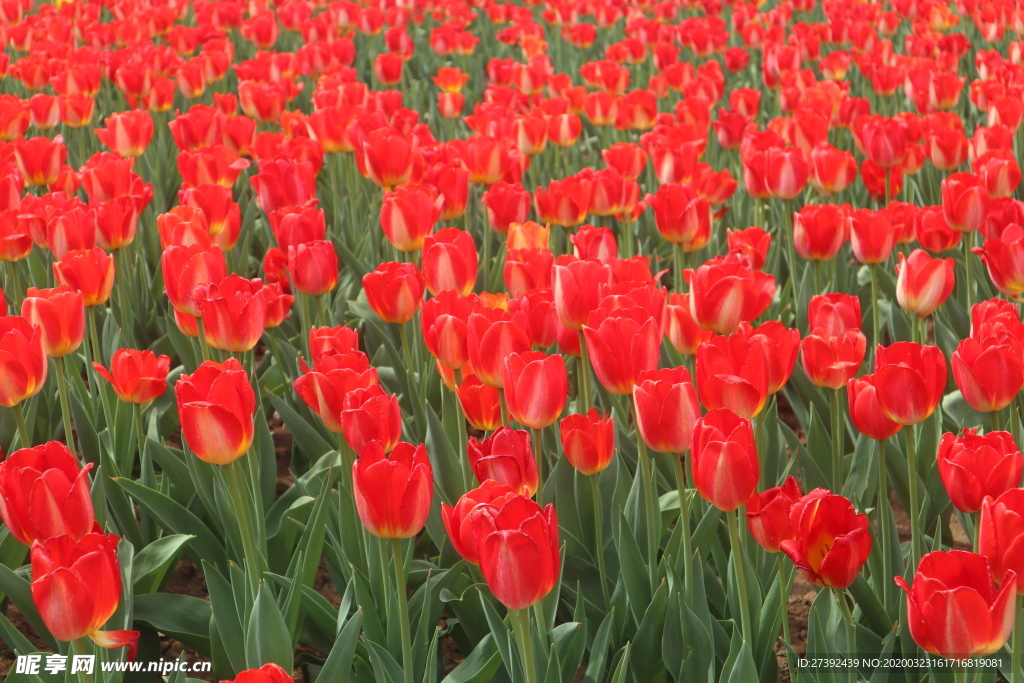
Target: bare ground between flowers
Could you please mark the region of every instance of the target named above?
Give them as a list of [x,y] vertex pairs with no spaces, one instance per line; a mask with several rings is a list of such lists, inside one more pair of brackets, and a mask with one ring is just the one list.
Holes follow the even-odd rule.
[[[799,654],[805,651],[809,609],[818,592],[816,588],[797,574],[795,578],[788,605],[789,622],[793,648]],[[293,483],[290,471],[292,435],[276,413],[268,421],[274,441],[277,463],[277,496],[281,495]],[[189,559],[182,558],[171,575],[166,592],[209,600],[205,577]],[[190,661],[202,660],[202,656],[174,639],[165,636],[161,638],[163,660],[177,659],[182,654]],[[340,604],[340,596],[332,582],[325,566],[321,563],[313,588],[336,607]],[[46,648],[13,604],[7,604],[5,614],[15,627],[41,650]],[[445,637],[441,643],[445,674],[455,668],[464,658],[452,638]],[[909,519],[894,496],[892,501],[898,530],[901,540],[910,539]],[[779,418],[803,438],[802,430],[784,397],[780,394]],[[786,683],[790,680],[785,649],[780,641],[775,649],[780,671],[778,681]],[[969,542],[955,517],[950,521],[954,547],[969,549]],[[13,653],[4,643],[0,641],[0,672],[7,672],[14,666],[15,660]],[[215,682],[220,679],[211,674],[192,674],[200,680]],[[292,674],[295,681],[304,681],[302,669],[297,668]],[[583,664],[575,679],[580,681],[586,668]],[[173,445],[179,435],[173,434],[166,439]],[[324,657],[324,653],[309,652]]]

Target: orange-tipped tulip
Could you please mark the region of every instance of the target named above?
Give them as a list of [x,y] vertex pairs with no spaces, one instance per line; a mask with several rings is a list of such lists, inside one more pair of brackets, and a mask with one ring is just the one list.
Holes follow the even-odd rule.
[[993,431],[979,436],[975,430],[965,428],[959,437],[951,433],[943,434],[938,448],[937,459],[939,475],[953,505],[962,512],[971,513],[982,509],[983,500],[988,496],[998,497],[1020,483],[1024,460],[1011,435],[1007,432]]
[[226,465],[245,454],[252,442],[254,434],[253,416],[256,409],[256,398],[248,375],[236,359],[231,358],[223,363],[205,360],[193,374],[180,376],[175,386],[177,409],[185,440],[190,450],[203,461],[218,465]]
[[872,543],[867,515],[856,513],[851,501],[842,496],[819,490],[808,494],[795,504],[791,512],[791,521],[796,535],[795,539],[782,542],[781,549],[787,554],[809,583],[821,587],[844,589],[850,586],[870,554]]
[[44,347],[47,357],[63,357],[73,352],[79,348],[85,336],[85,316],[84,299],[81,292],[62,285],[51,289],[28,288],[21,310],[23,316],[42,331]]
[[698,419],[693,430],[691,463],[695,488],[703,498],[719,509],[728,512],[735,510],[747,502],[756,489],[759,476],[759,464],[753,428],[749,420],[741,417],[726,409],[715,409]]
[[428,516],[433,493],[432,470],[425,446],[400,442],[387,454],[379,441],[371,441],[362,450],[359,457],[353,464],[353,487],[357,511],[363,524],[371,534],[383,538],[411,538],[422,530]]
[[126,402],[143,405],[162,395],[165,391],[167,386],[166,378],[170,367],[170,358],[165,355],[158,356],[149,350],[122,349],[117,350],[113,355],[109,370],[97,362],[92,363],[99,376],[110,382],[119,400]]

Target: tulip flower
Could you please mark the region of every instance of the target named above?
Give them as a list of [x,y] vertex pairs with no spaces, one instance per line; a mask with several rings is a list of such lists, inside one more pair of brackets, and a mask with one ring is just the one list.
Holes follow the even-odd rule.
[[775,148],[767,150],[766,155],[767,172],[766,179],[766,187],[771,196],[779,199],[790,200],[797,196],[803,189],[809,177],[809,171],[803,151],[794,145],[783,148]]
[[842,207],[832,204],[817,205],[809,204],[793,214],[793,242],[796,253],[805,260],[828,261],[834,258],[848,239],[847,221]]
[[68,355],[79,348],[85,336],[85,318],[84,299],[81,292],[62,285],[51,289],[38,289],[30,286],[22,303],[21,314],[32,324],[38,326],[42,334],[45,352],[48,357],[57,358]]
[[860,330],[862,326],[862,320],[860,302],[859,298],[853,295],[841,293],[829,293],[812,296],[808,304],[808,329],[813,330],[822,330],[827,336],[840,336],[849,330]]
[[542,222],[565,227],[570,227],[581,224],[589,211],[594,184],[588,179],[577,176],[571,176],[560,181],[554,179],[545,187],[538,187],[535,192],[535,201],[537,213]]
[[1013,223],[1004,230],[998,238],[985,240],[983,246],[973,248],[973,252],[979,255],[987,270],[992,283],[999,291],[1016,300],[1024,300],[1024,248],[1024,227]]
[[952,659],[958,659],[991,654],[1001,649],[1013,630],[1017,575],[1012,569],[1004,573],[997,593],[988,560],[982,555],[955,550],[930,552],[920,560],[911,586],[899,575],[893,580],[907,593],[907,619],[911,636],[919,647],[932,654]]
[[52,441],[43,445],[17,450],[0,463],[0,516],[11,533],[18,541],[26,545],[64,535],[78,541],[94,529],[95,525],[88,473],[92,467],[92,463],[82,466],[62,442]]
[[880,407],[888,418],[902,425],[914,425],[927,419],[936,409],[944,394],[946,382],[946,362],[941,350],[935,346],[926,346],[912,342],[897,342],[887,347],[879,346],[876,353],[874,373],[876,391]]
[[435,295],[444,290],[456,290],[461,296],[471,293],[476,282],[478,257],[475,243],[470,233],[456,228],[445,228],[425,237],[422,246],[422,258],[423,276],[428,290]]
[[851,501],[840,495],[824,492],[824,494],[812,492],[794,506],[791,513],[791,520],[796,538],[781,542],[781,549],[794,563],[809,583],[821,587],[844,589],[851,585],[870,554],[872,543],[867,515],[856,513]]
[[115,269],[112,257],[99,247],[69,251],[53,265],[55,276],[59,283],[82,293],[85,307],[101,305],[107,302],[113,286]]
[[756,542],[769,553],[780,553],[782,542],[796,540],[796,531],[791,520],[791,510],[801,497],[801,490],[796,480],[790,475],[782,485],[768,489],[761,493],[752,493],[746,504],[746,515],[748,530]]
[[387,240],[400,251],[409,252],[419,250],[438,219],[445,199],[431,186],[417,185],[406,185],[384,193],[380,214],[380,223]]
[[60,135],[52,139],[42,136],[14,142],[13,147],[14,159],[27,186],[44,186],[52,184],[57,178],[61,168],[67,157],[67,150]]
[[849,217],[851,245],[854,256],[860,262],[866,264],[877,264],[886,262],[890,255],[899,235],[893,225],[887,210],[874,211],[867,209],[858,209],[850,213]]
[[424,342],[429,352],[439,361],[450,369],[460,369],[469,361],[468,324],[469,317],[479,307],[479,300],[475,295],[461,296],[455,291],[449,290],[443,292],[422,304],[421,323]]
[[191,452],[205,462],[220,465],[227,465],[245,454],[252,442],[254,434],[253,415],[256,409],[256,398],[248,375],[236,359],[231,358],[223,363],[204,361],[194,373],[180,376],[175,385],[177,409],[185,440]]
[[693,429],[692,448],[692,468],[695,487],[702,497],[720,510],[730,513],[746,503],[756,488],[759,476],[759,464],[753,429],[749,420],[738,416],[728,409],[720,408],[711,411],[697,420]]
[[591,407],[586,414],[569,415],[559,422],[560,435],[564,453],[567,459],[581,474],[588,475],[596,474],[607,468],[615,452],[615,436],[613,418],[604,417]]
[[463,379],[456,389],[458,399],[467,422],[476,429],[486,432],[493,431],[502,425],[502,417],[499,390],[482,382],[479,378],[471,374]]
[[694,355],[700,345],[716,336],[715,331],[703,329],[694,321],[690,309],[690,293],[681,293],[669,293],[662,320],[662,328],[666,337],[681,355]]
[[998,497],[1020,483],[1024,459],[1009,433],[996,430],[979,436],[975,430],[965,428],[959,437],[951,433],[944,433],[940,441],[937,457],[939,475],[953,505],[959,510],[966,513],[976,512],[982,508],[983,499],[987,496]]
[[292,679],[291,675],[277,664],[269,663],[257,669],[250,669],[239,672],[237,676],[229,681],[223,683],[291,683]]
[[[992,579],[1002,578],[1009,572],[1019,573],[1024,570],[1024,535],[1021,530],[1024,519],[1024,488],[1008,488],[996,497],[986,496],[981,503],[981,512],[978,529],[978,552],[987,559],[992,571],[991,575]],[[1018,596],[1024,592],[1018,580],[1017,587]]]
[[381,264],[373,271],[363,276],[362,282],[367,302],[376,314],[385,322],[404,324],[410,321],[417,311],[422,300],[425,286],[424,278],[415,264],[407,263],[388,262]]
[[542,509],[539,504],[524,496],[509,496],[478,505],[469,513],[479,553],[479,565],[484,578],[495,597],[510,610],[523,610],[542,600],[553,588],[559,579],[561,562],[557,517],[552,504]]
[[971,407],[980,412],[992,412],[1000,410],[1010,404],[1024,385],[1024,351],[1020,342],[1008,333],[997,337],[993,335],[983,341],[973,338],[963,339],[951,356],[951,362],[953,377],[965,400]]
[[333,243],[326,240],[319,240],[288,247],[288,268],[293,286],[297,291],[310,296],[320,296],[329,292],[336,286],[339,272],[338,257]]
[[147,147],[154,134],[154,123],[150,113],[142,110],[130,110],[123,112],[115,113],[108,116],[105,122],[106,128],[98,128],[94,131],[97,137],[104,145],[122,157],[134,158],[141,156]]
[[268,299],[268,293],[261,279],[248,280],[233,273],[219,282],[197,286],[192,299],[197,302],[202,320],[205,340],[211,347],[235,353],[245,352],[254,348],[265,330]]
[[363,389],[379,383],[377,369],[370,367],[368,357],[360,351],[341,351],[332,349],[318,353],[313,368],[308,368],[304,361],[300,361],[300,367],[304,373],[295,380],[293,387],[298,395],[309,407],[311,411],[322,419],[326,428],[333,433],[339,434],[343,433],[342,416],[347,396],[356,389]]
[[901,253],[897,255],[899,260],[896,266],[897,278],[896,293],[898,302],[902,308],[916,314],[920,319],[928,316],[941,306],[952,292],[955,279],[953,266],[955,262],[950,258],[933,258],[924,251],[919,249],[913,251],[909,258]]
[[654,211],[656,227],[663,238],[687,252],[699,251],[706,245],[710,237],[712,218],[711,205],[707,200],[699,196],[690,185],[675,183],[668,183],[661,186],[648,202]]
[[564,326],[573,330],[580,330],[587,321],[589,314],[597,308],[602,298],[602,287],[612,285],[612,272],[610,266],[596,259],[578,259],[574,257],[564,256],[556,260],[554,268],[554,297],[559,319]]
[[522,353],[530,351],[531,345],[527,330],[528,325],[524,315],[504,311],[498,308],[489,308],[480,306],[469,315],[467,323],[467,343],[470,362],[476,375],[486,384],[501,389],[504,385],[504,369],[505,361],[512,353]]
[[501,426],[489,438],[480,441],[470,436],[468,444],[468,454],[470,465],[478,482],[483,483],[490,479],[510,487],[514,490],[528,496],[533,496],[539,485],[539,475],[529,433],[524,430],[515,430],[506,426]]
[[[0,405],[9,408],[16,407],[23,401],[39,392],[45,382],[48,367],[42,330],[21,316],[2,316],[0,320]],[[27,445],[28,433],[22,433],[23,445]]]
[[941,188],[943,212],[948,223],[952,228],[962,232],[973,232],[979,229],[984,223],[991,199],[987,188],[981,179],[970,173],[954,173],[943,180]]
[[114,352],[109,370],[97,362],[92,362],[97,374],[111,384],[119,400],[139,405],[143,405],[162,395],[165,391],[167,386],[166,378],[170,367],[170,358],[165,355],[157,356],[150,350],[122,349]]
[[[363,159],[366,177],[385,190],[402,185],[407,182],[411,173],[417,147],[416,138],[405,136],[389,125],[369,134],[358,151]],[[436,208],[440,210],[440,202]]]
[[740,323],[738,334],[744,336],[753,344],[759,345],[765,358],[768,377],[768,395],[778,393],[788,381],[795,366],[800,345],[800,336],[798,330],[787,328],[778,321],[767,321],[756,328],[751,327],[749,323]]
[[767,401],[769,386],[767,359],[760,344],[738,333],[732,335],[716,337],[698,347],[696,355],[696,379],[700,397],[705,406],[710,410],[725,408],[744,418],[750,419],[759,414]]
[[764,267],[772,239],[771,234],[758,227],[751,227],[741,230],[727,230],[727,243],[729,252],[739,252],[746,256],[752,268],[759,271]]
[[582,330],[586,345],[586,349],[596,377],[609,392],[620,395],[630,395],[642,372],[655,369],[659,361],[661,334],[658,322],[648,311],[638,306],[609,309],[599,308],[590,314]]
[[161,258],[161,268],[163,276],[165,291],[173,308],[180,313],[192,316],[201,316],[199,305],[194,296],[196,289],[201,285],[221,282],[227,275],[226,261],[223,253],[219,248],[195,244],[187,246],[170,246],[164,252]]
[[864,150],[871,161],[879,166],[886,168],[897,166],[902,162],[906,154],[906,130],[904,125],[898,118],[875,115],[863,116],[856,123],[857,135]]
[[369,441],[362,449],[358,458],[353,464],[353,483],[356,508],[364,526],[375,536],[391,539],[411,538],[422,530],[429,512],[433,491],[432,471],[424,444],[416,445],[400,442],[387,454],[380,441]]
[[859,378],[851,378],[847,384],[847,395],[851,421],[858,431],[872,439],[882,441],[896,434],[901,429],[902,425],[889,419],[882,411],[877,395],[874,376],[866,375]]
[[740,322],[749,322],[760,316],[770,305],[775,293],[775,280],[773,276],[753,269],[730,256],[713,258],[695,270],[685,270],[684,277],[691,289],[690,296],[691,315],[698,325],[721,334],[730,334],[737,330]]
[[568,390],[568,380],[562,356],[556,354],[549,356],[537,350],[507,354],[502,371],[502,382],[505,393],[505,398],[510,416],[525,427],[536,430],[543,429],[556,422],[566,402]]
[[371,441],[379,441],[385,453],[389,453],[398,443],[401,436],[402,426],[400,409],[397,396],[388,394],[379,384],[374,383],[364,388],[355,388],[348,392],[344,398],[345,408],[340,415],[344,437],[349,446],[355,453],[360,454]]
[[509,500],[520,497],[512,488],[488,479],[478,487],[469,491],[460,498],[453,508],[442,502],[441,507],[442,520],[453,546],[461,557],[472,564],[479,565],[480,561],[477,541],[472,522],[472,513],[479,505],[491,505],[500,508]]
[[55,638],[67,642],[88,638],[103,648],[129,647],[128,658],[133,659],[138,645],[139,631],[102,631],[102,626],[113,616],[120,602],[122,583],[116,548],[119,540],[114,534],[89,533],[77,540],[67,535],[59,536],[34,544],[31,551],[32,597],[43,623]]
[[685,367],[671,369],[649,370],[640,374],[638,382],[632,391],[638,431],[646,444],[653,451],[664,453],[681,454],[690,449],[693,427],[701,412],[696,390]]
[[499,180],[491,185],[482,195],[482,200],[487,209],[488,220],[491,227],[494,231],[503,234],[507,233],[510,225],[527,221],[532,203],[532,196],[519,184]]

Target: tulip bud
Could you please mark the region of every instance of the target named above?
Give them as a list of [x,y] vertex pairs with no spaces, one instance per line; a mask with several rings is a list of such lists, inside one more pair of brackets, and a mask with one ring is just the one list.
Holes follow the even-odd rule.
[[381,538],[411,538],[423,529],[429,512],[433,493],[432,470],[424,444],[414,445],[404,442],[398,443],[387,455],[380,441],[371,441],[366,444],[353,464],[353,489],[357,511],[362,522],[369,532]]
[[702,497],[716,507],[726,512],[735,510],[745,503],[755,491],[759,476],[759,464],[753,429],[749,420],[738,416],[727,409],[715,409],[697,420],[693,430],[692,451],[692,469],[695,487]]
[[962,512],[971,513],[982,509],[982,501],[987,496],[998,497],[1019,483],[1024,465],[1024,459],[1009,433],[996,430],[979,436],[975,430],[965,428],[961,437],[946,432],[940,441],[937,458],[940,477],[953,505]]
[[529,433],[524,430],[515,430],[506,426],[501,426],[490,437],[482,441],[470,437],[468,445],[468,455],[471,467],[478,482],[483,483],[490,479],[510,487],[514,490],[528,496],[532,496],[538,488],[539,476]]
[[585,414],[568,415],[559,422],[560,435],[564,454],[571,464],[584,475],[596,474],[604,470],[609,465],[614,454],[615,446],[614,423],[611,417],[604,418],[593,407]]
[[746,514],[748,529],[752,537],[760,546],[770,553],[781,552],[781,542],[796,539],[796,531],[791,523],[790,514],[794,505],[801,497],[800,487],[796,480],[790,475],[781,486],[771,488],[759,494],[754,492],[746,503]]

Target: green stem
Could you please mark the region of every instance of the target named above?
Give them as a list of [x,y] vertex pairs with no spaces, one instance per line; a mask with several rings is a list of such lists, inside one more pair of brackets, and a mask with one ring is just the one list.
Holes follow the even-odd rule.
[[833,456],[833,490],[837,493],[841,493],[843,484],[842,456],[844,437],[843,431],[844,427],[843,422],[841,389],[833,390],[831,398],[832,418]]
[[966,683],[967,679],[967,673],[966,668],[962,666],[959,666],[953,669],[953,679],[954,683]]
[[407,367],[407,373],[410,379],[410,386],[415,388],[416,384],[415,370],[416,366],[413,361],[405,325],[398,324],[400,340],[403,350],[405,360]]
[[881,343],[880,328],[881,330],[880,319],[878,284],[877,264],[872,264],[870,268],[871,276],[872,310],[873,342],[875,348]]
[[1016,598],[1017,606],[1012,645],[1012,683],[1022,683],[1024,680],[1024,672],[1022,672],[1022,648],[1024,648],[1024,597],[1019,596]]
[[196,319],[197,323],[198,337],[203,361],[207,361],[212,359],[212,354],[209,346],[206,340],[205,327],[202,316],[197,316]]
[[693,600],[692,542],[689,512],[689,499],[683,463],[684,454],[670,454],[674,467],[679,498],[680,512],[680,518],[679,522],[682,526],[682,533],[683,553],[685,560],[684,587],[684,595],[688,603]]
[[23,411],[20,403],[13,405],[14,412],[16,419],[22,448],[29,448],[32,446],[30,433],[25,422]]
[[753,646],[751,635],[751,623],[743,553],[739,535],[738,524],[739,510],[726,513],[732,549],[738,592],[738,599],[740,603],[741,628],[744,641]]
[[[88,320],[89,334],[92,347],[93,361],[103,364],[104,362],[101,348],[98,336],[98,326],[95,311],[97,307],[93,306],[87,308],[88,314]],[[100,397],[106,423],[109,429],[112,423],[110,408],[105,389],[98,374],[90,364],[92,371],[92,379],[96,385],[96,389]]]
[[[887,441],[882,439],[879,443],[879,450],[878,493],[876,502],[879,512],[879,537],[882,543],[883,571],[883,577],[887,576],[887,572],[892,565],[889,534],[892,511],[888,495],[886,449]],[[887,611],[891,602],[892,586],[892,581],[883,579],[881,583],[883,605]]]
[[[467,444],[468,440],[467,433],[466,418],[461,405],[459,401],[457,391],[453,391],[456,414],[457,426],[458,431],[457,436],[458,457],[463,466],[464,486],[464,491],[469,491],[473,486],[474,476],[468,459]],[[453,371],[454,382],[457,388],[462,382],[462,369],[457,369]]]
[[60,402],[67,446],[73,455],[77,453],[75,446],[74,439],[73,425],[69,408],[67,381],[65,374],[65,365],[63,357],[55,357],[55,361]]
[[790,593],[790,589],[789,582],[786,578],[786,566],[784,554],[780,552],[776,554],[779,582],[780,608],[780,615],[782,623],[782,635],[786,648],[786,657],[791,681],[797,681],[797,669],[791,652],[788,646],[791,644],[791,637],[788,616],[788,604]]
[[964,234],[963,240],[964,242],[964,255],[966,274],[966,278],[965,285],[967,289],[966,299],[967,303],[967,312],[970,313],[973,303],[973,268],[972,264],[973,258],[972,249],[974,242],[974,233],[969,231]]
[[[843,590],[837,589],[833,589],[834,596],[841,612],[846,632],[846,656],[854,658],[856,649],[856,640],[855,627],[852,615]],[[848,671],[849,682],[854,683],[857,679],[857,667],[851,667]]]
[[911,527],[911,571],[915,571],[920,559],[920,546],[919,509],[915,438],[913,426],[907,426],[904,430],[906,439],[908,475],[909,512]]
[[[635,434],[638,450],[638,459],[644,488],[645,510],[647,525],[647,553],[648,567],[652,589],[656,586],[657,568],[657,555],[660,538],[660,519],[657,509],[657,497],[651,464],[651,459],[643,439],[637,427]],[[630,401],[633,410],[634,426],[639,425],[634,402]]]
[[579,336],[581,355],[579,390],[580,390],[578,412],[584,413],[592,406],[591,387],[590,381],[591,377],[591,372],[589,359],[584,334],[580,329]]
[[239,530],[243,547],[244,563],[249,579],[251,598],[255,601],[258,595],[258,591],[261,578],[260,559],[254,543],[254,530],[250,512],[253,502],[246,499],[245,492],[244,474],[241,470],[241,462],[237,459],[225,466],[225,471],[229,489],[229,493],[239,524]]
[[510,610],[510,615],[515,633],[520,647],[525,680],[526,683],[537,683],[537,677],[531,632],[529,608],[518,610]]
[[499,404],[500,408],[502,425],[508,427],[511,423],[508,410],[507,403],[505,399],[505,393],[503,388],[498,388],[499,398]]
[[[74,654],[80,656],[92,656],[91,645],[87,637],[83,637],[72,642],[71,644]],[[78,673],[80,683],[93,683],[94,679],[93,674],[80,670]]]
[[587,477],[590,483],[593,505],[595,532],[595,553],[599,571],[602,594],[606,608],[610,608],[610,597],[607,586],[607,575],[605,567],[603,532],[603,511],[597,478],[599,474],[594,474]]
[[675,270],[674,285],[674,292],[682,292],[683,274],[683,248],[681,244],[673,244],[674,270]]
[[400,623],[402,643],[403,670],[405,683],[413,683],[414,679],[413,670],[414,663],[412,653],[408,600],[404,567],[404,555],[401,548],[401,538],[391,538],[391,545],[394,558],[397,597],[400,616]]

